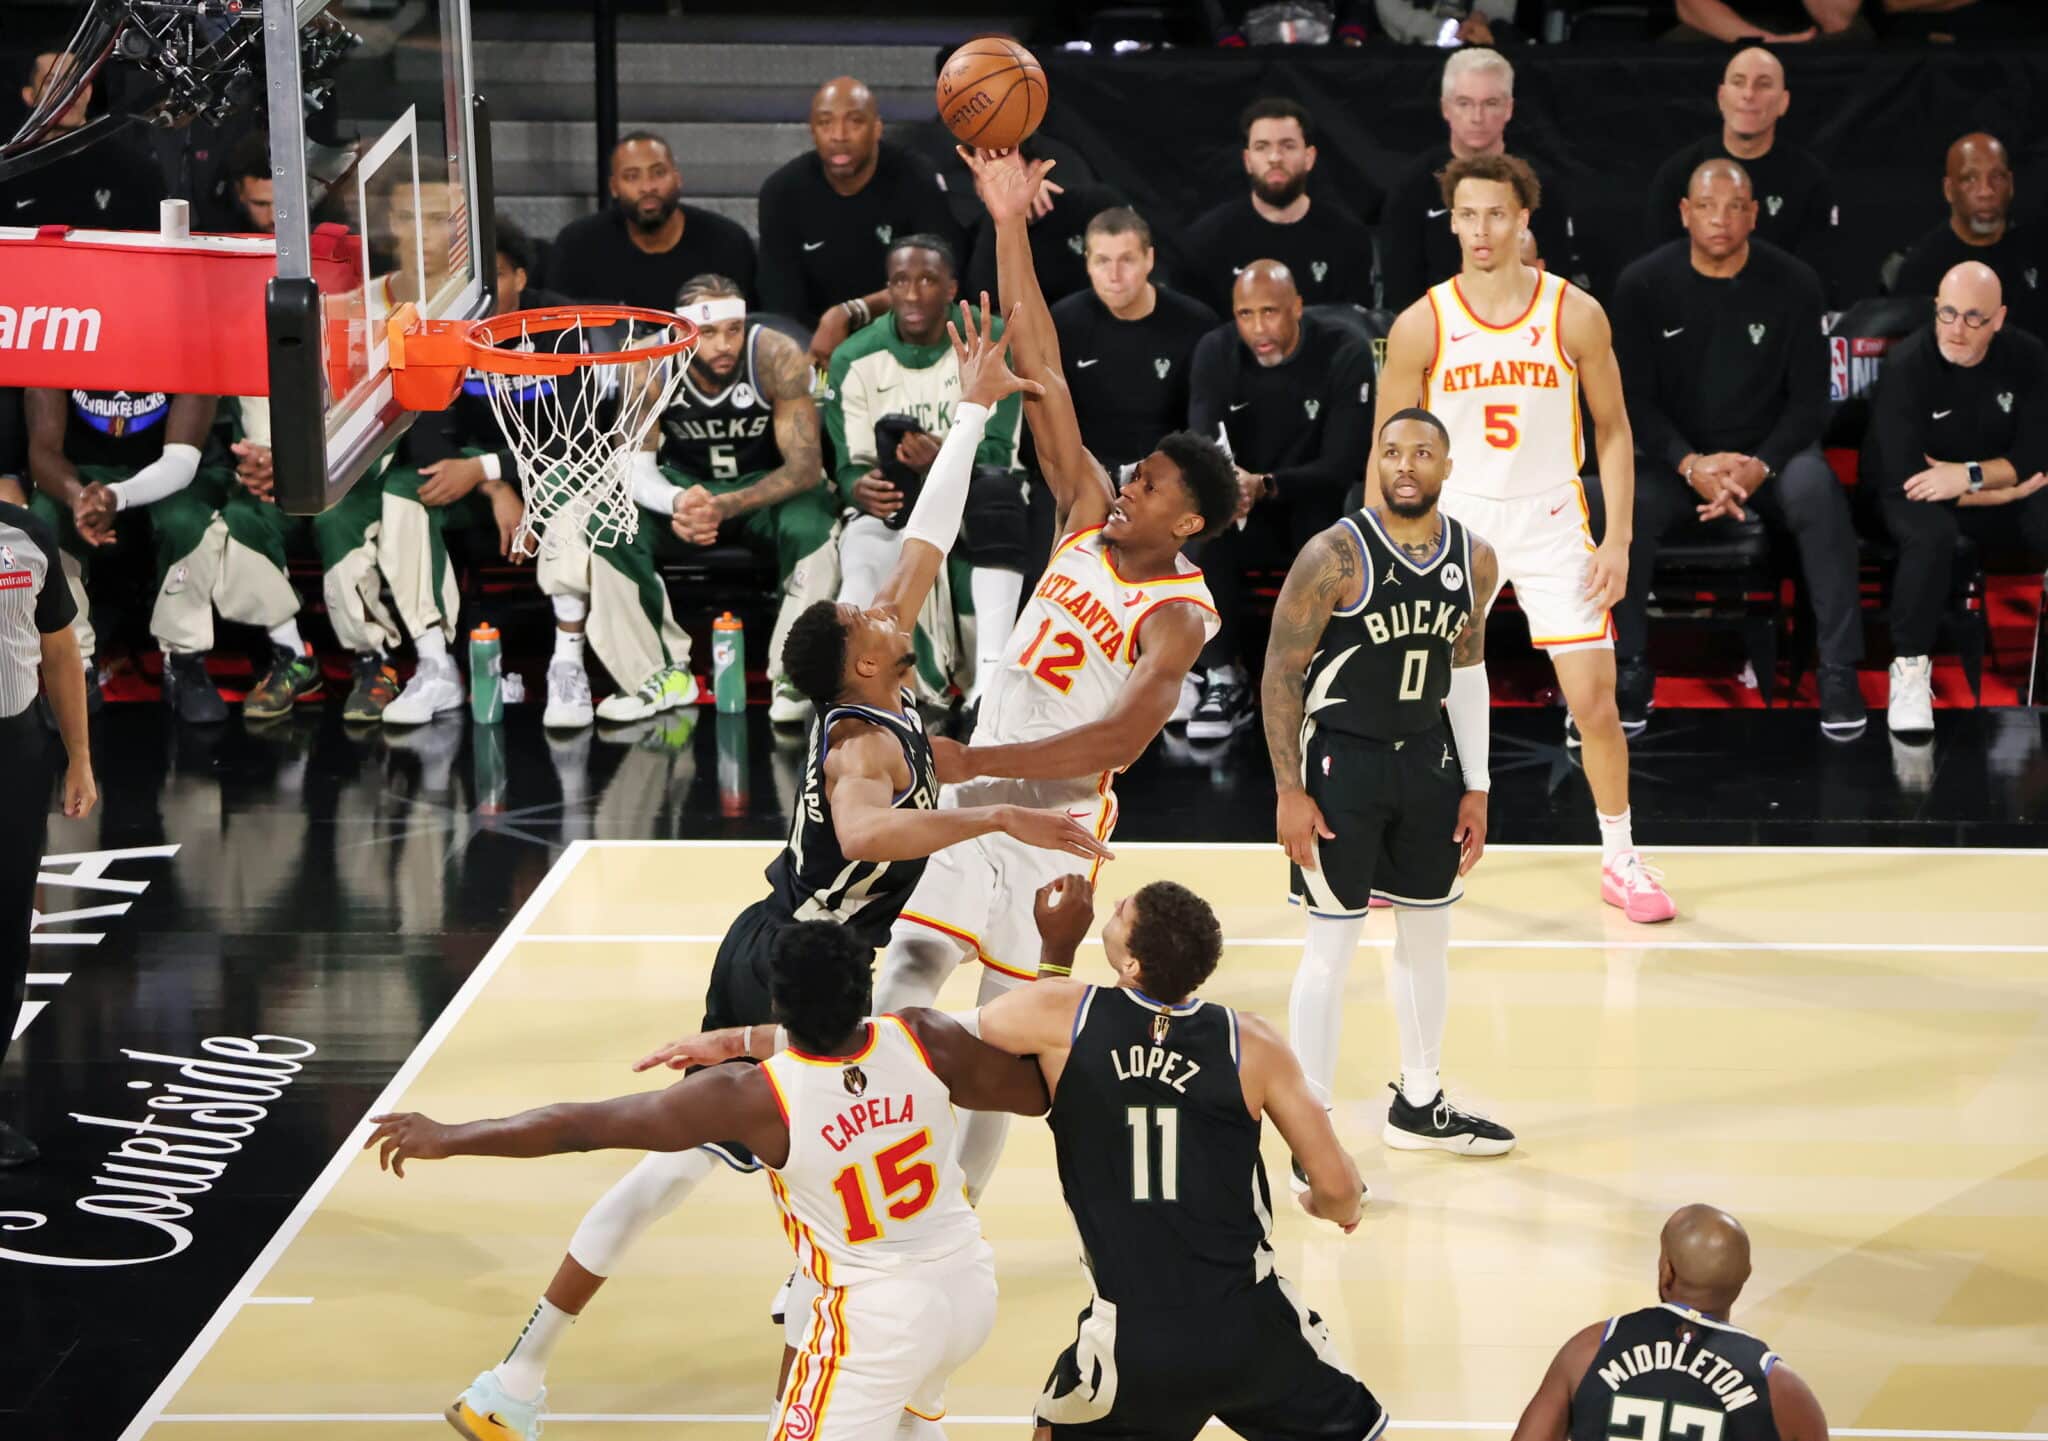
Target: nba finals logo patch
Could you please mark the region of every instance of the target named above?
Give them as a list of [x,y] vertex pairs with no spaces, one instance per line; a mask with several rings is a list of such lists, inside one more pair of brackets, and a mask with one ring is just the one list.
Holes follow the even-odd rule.
[[1151,1023],[1151,1035],[1154,1045],[1164,1044],[1167,1039],[1170,1028],[1170,1018],[1164,1014],[1156,1014]]
[[1156,357],[1153,364],[1156,376],[1162,380],[1166,379],[1171,367],[1171,360],[1166,357]]
[[849,1065],[842,1070],[842,1083],[847,1092],[855,1098],[863,1095],[867,1087],[867,1078],[863,1070],[858,1065]]

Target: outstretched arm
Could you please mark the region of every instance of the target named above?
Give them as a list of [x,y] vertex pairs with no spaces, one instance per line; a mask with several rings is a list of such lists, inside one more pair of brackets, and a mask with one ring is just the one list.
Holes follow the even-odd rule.
[[1333,838],[1317,806],[1305,791],[1301,740],[1305,711],[1306,671],[1334,609],[1351,601],[1362,580],[1361,554],[1341,525],[1321,532],[1294,560],[1275,605],[1261,688],[1266,736],[1278,797],[1277,829],[1280,842],[1292,861],[1308,869],[1315,869],[1314,838]]
[[1035,272],[1028,231],[1031,208],[1054,161],[1023,162],[1022,156],[962,148],[958,151],[975,176],[977,188],[996,230],[998,281],[1002,303],[1011,316],[1006,333],[1018,373],[1040,381],[1044,395],[1025,401],[1025,417],[1032,434],[1039,467],[1056,501],[1056,535],[1101,524],[1109,509],[1114,488],[1105,470],[1085,448],[1061,362],[1056,328]]
[[380,1165],[402,1177],[404,1162],[467,1155],[525,1158],[602,1149],[677,1151],[725,1138],[741,1140],[772,1164],[787,1153],[787,1132],[768,1081],[755,1068],[714,1068],[694,1074],[666,1088],[593,1103],[557,1103],[507,1118],[446,1125],[418,1113],[390,1113],[370,1118],[376,1128],[364,1149],[378,1148]]
[[925,1008],[910,1008],[896,1013],[925,1049],[935,1073],[944,1081],[955,1105],[971,1110],[1040,1116],[1048,1110],[1050,1101],[1043,1076],[1034,1056],[1015,1055],[982,1042],[942,1012]]
[[1192,603],[1171,603],[1149,613],[1142,624],[1143,651],[1111,710],[1101,718],[1038,741],[963,748],[945,778],[955,781],[981,776],[1027,779],[1069,779],[1127,767],[1138,759],[1170,718],[1185,678],[1198,659],[1206,637],[1199,609]]

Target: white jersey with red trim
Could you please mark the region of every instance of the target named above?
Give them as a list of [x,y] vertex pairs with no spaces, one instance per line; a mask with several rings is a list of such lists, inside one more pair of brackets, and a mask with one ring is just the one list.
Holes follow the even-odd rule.
[[1424,374],[1423,405],[1443,421],[1450,434],[1453,468],[1445,489],[1497,499],[1518,499],[1549,491],[1579,475],[1584,456],[1577,374],[1559,339],[1568,280],[1550,273],[1538,273],[1535,293],[1525,314],[1507,326],[1494,327],[1478,319],[1466,305],[1457,277],[1431,287],[1426,295],[1436,326],[1436,351]]
[[1024,603],[998,668],[981,696],[974,745],[1019,743],[1042,739],[1107,717],[1136,665],[1140,628],[1146,616],[1164,604],[1187,603],[1200,609],[1206,639],[1214,635],[1220,623],[1203,574],[1185,555],[1177,556],[1175,575],[1132,581],[1117,575],[1098,526],[1070,533],[1055,549],[1035,589]]
[[762,1064],[791,1133],[786,1163],[767,1172],[800,1268],[826,1288],[903,1274],[920,1265],[941,1260],[983,1240],[977,1216],[965,1199],[965,1178],[955,1159],[955,1118],[949,1090],[935,1073],[920,1042],[900,1018],[885,1015],[868,1022],[868,1043],[853,1056],[825,1058],[787,1048]]

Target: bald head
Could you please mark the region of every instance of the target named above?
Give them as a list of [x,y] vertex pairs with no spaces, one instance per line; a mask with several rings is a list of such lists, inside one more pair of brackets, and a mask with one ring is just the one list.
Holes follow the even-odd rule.
[[1750,1247],[1746,1231],[1733,1216],[1713,1206],[1694,1204],[1678,1209],[1666,1222],[1660,1237],[1660,1293],[1664,1299],[1725,1317],[1751,1274]]
[[826,82],[813,94],[810,112],[810,127],[814,146],[830,185],[841,194],[852,194],[864,187],[875,171],[883,125],[873,96],[866,84],[854,77],[840,76]]
[[1737,161],[1727,158],[1714,158],[1703,162],[1693,171],[1688,183],[1687,196],[1698,201],[1717,187],[1726,186],[1746,198],[1753,197],[1753,188],[1749,174]]
[[1937,289],[1934,324],[1935,337],[1940,354],[1952,364],[1970,368],[1983,360],[2006,317],[2000,279],[1990,267],[1978,261],[1965,261],[1947,272]]
[[1261,366],[1277,365],[1294,353],[1299,344],[1302,301],[1292,273],[1284,263],[1269,258],[1250,262],[1238,275],[1232,290],[1232,315],[1241,339]]
[[1728,65],[1724,70],[1724,81],[1736,75],[1739,71],[1750,74],[1762,74],[1771,77],[1780,88],[1785,87],[1785,72],[1781,61],[1766,48],[1759,46],[1742,47],[1731,57]]
[[1725,275],[1734,273],[1747,263],[1747,247],[1755,226],[1756,210],[1748,171],[1732,159],[1716,158],[1701,163],[1692,174],[1680,207],[1681,221],[1690,238],[1694,267],[1705,274]]
[[1784,69],[1777,57],[1761,47],[1750,46],[1739,51],[1729,60],[1716,96],[1724,124],[1724,142],[1740,153],[1758,154],[1768,150],[1775,137],[1775,126],[1790,104]]
[[2013,176],[2005,146],[1995,137],[1982,131],[1963,135],[1950,146],[1946,157],[1943,192],[1951,208],[1951,226],[1966,243],[1985,245],[1996,243],[2005,233],[2013,196]]

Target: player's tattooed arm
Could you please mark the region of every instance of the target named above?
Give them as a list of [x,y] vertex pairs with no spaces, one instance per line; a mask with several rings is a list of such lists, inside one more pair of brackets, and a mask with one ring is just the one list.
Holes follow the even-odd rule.
[[757,361],[766,399],[773,407],[774,432],[782,464],[752,485],[718,496],[715,501],[720,521],[776,504],[819,487],[825,479],[817,409],[811,393],[812,371],[808,356],[794,341],[776,331],[763,330],[758,339]]
[[1302,789],[1301,733],[1305,710],[1306,671],[1332,613],[1354,593],[1361,578],[1361,556],[1341,526],[1334,526],[1319,534],[1300,554],[1290,568],[1275,607],[1261,686],[1265,729],[1275,782],[1282,794]]
[[1471,580],[1474,608],[1453,644],[1452,665],[1454,669],[1483,664],[1486,617],[1498,582],[1498,560],[1493,548],[1475,535],[1471,537]]

